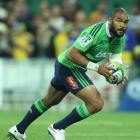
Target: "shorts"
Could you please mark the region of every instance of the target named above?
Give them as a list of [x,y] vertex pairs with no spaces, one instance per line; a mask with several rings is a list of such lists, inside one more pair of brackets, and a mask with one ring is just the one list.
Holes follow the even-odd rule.
[[69,92],[73,93],[74,94],[78,93],[81,90],[86,87],[90,85],[93,85],[92,81],[89,78],[86,74],[86,70],[82,68],[76,68],[78,67],[72,68],[68,68],[56,60],[55,65],[55,71],[53,79],[51,81],[51,85],[56,88],[56,89],[61,90],[68,93]]

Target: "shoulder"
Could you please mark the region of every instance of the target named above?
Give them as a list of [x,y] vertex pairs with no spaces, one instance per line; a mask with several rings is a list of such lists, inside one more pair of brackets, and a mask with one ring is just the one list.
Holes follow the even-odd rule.
[[92,30],[95,29],[93,30],[100,28],[104,25],[105,25],[105,22],[97,22],[99,23],[92,24],[85,28],[84,30]]
[[82,31],[82,33],[87,33],[91,35],[93,37],[98,36],[96,35],[104,29],[103,27],[105,26],[105,22],[100,22],[89,26]]

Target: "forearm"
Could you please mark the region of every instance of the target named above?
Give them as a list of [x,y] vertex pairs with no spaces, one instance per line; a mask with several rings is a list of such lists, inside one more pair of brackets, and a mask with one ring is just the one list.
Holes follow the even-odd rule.
[[89,60],[85,57],[82,55],[82,53],[75,48],[72,48],[71,51],[68,56],[68,59],[73,62],[85,68],[86,68],[86,67],[89,62]]
[[68,56],[68,59],[73,62],[87,69],[94,70],[94,71],[98,71],[99,65],[90,61],[84,56],[82,55],[82,51],[81,53],[78,49],[74,48],[72,48]]

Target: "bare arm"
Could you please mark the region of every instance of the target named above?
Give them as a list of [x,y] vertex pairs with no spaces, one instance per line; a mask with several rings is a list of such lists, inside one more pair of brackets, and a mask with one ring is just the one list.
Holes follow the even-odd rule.
[[94,63],[90,61],[84,56],[83,55],[81,51],[76,48],[73,47],[70,52],[68,56],[68,59],[73,62],[85,68],[96,71],[100,74],[106,77],[109,77],[110,73],[109,72],[108,63],[102,64],[101,65]]
[[73,62],[79,65],[84,67],[85,68],[86,68],[89,62],[89,60],[85,57],[83,56],[81,51],[76,48],[73,47],[70,52],[68,56],[68,59]]

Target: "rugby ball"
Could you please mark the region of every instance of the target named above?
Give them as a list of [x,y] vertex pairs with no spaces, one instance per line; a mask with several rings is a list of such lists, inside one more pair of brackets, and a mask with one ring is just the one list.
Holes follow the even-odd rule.
[[111,68],[110,72],[111,74],[109,78],[106,78],[109,83],[112,84],[118,84],[122,82],[124,77],[124,69],[122,64],[115,62],[113,63],[112,63],[108,66]]

